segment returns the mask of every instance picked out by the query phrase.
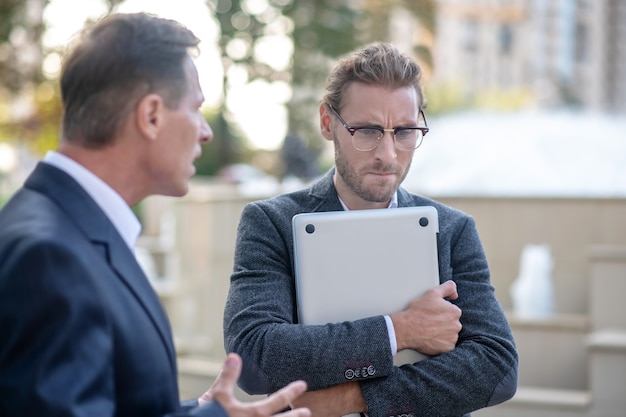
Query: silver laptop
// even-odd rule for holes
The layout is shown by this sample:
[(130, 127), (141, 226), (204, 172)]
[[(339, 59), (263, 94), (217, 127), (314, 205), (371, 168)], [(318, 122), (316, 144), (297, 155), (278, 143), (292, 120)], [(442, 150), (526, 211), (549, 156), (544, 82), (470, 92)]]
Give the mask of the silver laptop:
[[(436, 209), (431, 206), (388, 209), (343, 211), (299, 214), (292, 218), (293, 230), (298, 316), (301, 324), (322, 324), (355, 320), (378, 315), (387, 315), (404, 309), (412, 299), (439, 284), (438, 255), (437, 251), (438, 217)], [(397, 365), (413, 363), (425, 357), (412, 349), (398, 352), (393, 362)]]

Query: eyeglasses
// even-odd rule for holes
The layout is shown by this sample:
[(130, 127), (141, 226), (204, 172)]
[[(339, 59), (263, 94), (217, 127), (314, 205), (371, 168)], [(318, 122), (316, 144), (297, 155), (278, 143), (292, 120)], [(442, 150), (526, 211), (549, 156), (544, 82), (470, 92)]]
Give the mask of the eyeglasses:
[(360, 151), (369, 151), (378, 147), (385, 132), (392, 132), (395, 145), (399, 150), (404, 150), (408, 151), (416, 149), (421, 145), (423, 138), (429, 130), (425, 116), (421, 108), (419, 111), (419, 116), (424, 123), (424, 127), (398, 127), (390, 129), (386, 129), (378, 126), (349, 126), (333, 106), (329, 104), (328, 106), (351, 135), (354, 148)]

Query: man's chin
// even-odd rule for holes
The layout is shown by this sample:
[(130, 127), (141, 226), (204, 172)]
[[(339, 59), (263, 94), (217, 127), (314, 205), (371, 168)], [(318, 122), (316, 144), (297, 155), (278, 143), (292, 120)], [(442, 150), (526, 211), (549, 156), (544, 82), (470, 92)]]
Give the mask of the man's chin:
[(390, 201), (396, 191), (396, 188), (384, 187), (369, 187), (362, 192), (360, 197), (366, 201), (377, 203), (385, 203)]
[(161, 193), (162, 195), (170, 197), (182, 197), (186, 195), (189, 191), (190, 187), (189, 183), (189, 179), (179, 184), (172, 184), (172, 186), (165, 192)]

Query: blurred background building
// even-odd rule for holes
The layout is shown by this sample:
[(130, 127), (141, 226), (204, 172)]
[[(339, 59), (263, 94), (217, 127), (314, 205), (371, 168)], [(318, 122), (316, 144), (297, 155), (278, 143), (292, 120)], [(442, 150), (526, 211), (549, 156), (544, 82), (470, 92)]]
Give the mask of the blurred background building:
[(435, 58), (433, 81), (458, 81), (463, 85), (467, 94), (474, 95), (493, 90), (505, 91), (528, 90), (535, 99), (537, 106), (551, 108), (564, 105), (574, 105), (589, 109), (625, 114), (626, 108), (626, 2), (619, 0), (438, 0), (437, 35), (433, 46)]

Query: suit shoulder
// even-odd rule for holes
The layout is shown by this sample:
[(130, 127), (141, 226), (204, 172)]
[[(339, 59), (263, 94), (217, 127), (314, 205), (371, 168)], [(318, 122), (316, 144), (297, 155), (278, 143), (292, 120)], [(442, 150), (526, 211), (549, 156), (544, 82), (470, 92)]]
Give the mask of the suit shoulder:
[(61, 210), (58, 206), (48, 198), (32, 191), (22, 189), (10, 200), (0, 212), (0, 230), (3, 230), (3, 238), (10, 235), (48, 237), (52, 238), (67, 235), (68, 231), (72, 229), (71, 222), (66, 213)]
[(307, 189), (303, 189), (283, 194), (267, 199), (251, 202), (246, 205), (246, 208), (255, 207), (259, 208), (269, 215), (278, 215), (291, 217), (297, 213), (305, 211), (310, 203), (309, 190)]
[(435, 207), (439, 215), (440, 219), (451, 220), (458, 220), (462, 219), (465, 220), (471, 217), (470, 215), (457, 208), (451, 206), (438, 201), (431, 198), (411, 193), (402, 189), (403, 197), (409, 200), (409, 206), (420, 206), (429, 205)]
[(0, 258), (6, 258), (10, 254), (14, 255), (20, 252), (32, 250), (38, 247), (51, 246), (56, 246), (60, 248), (64, 246), (70, 251), (73, 246), (69, 243), (74, 241), (73, 237), (77, 231), (74, 224), (58, 206), (40, 195), (26, 190), (20, 190), (5, 206), (0, 213), (0, 229), (2, 233), (0, 240)]

